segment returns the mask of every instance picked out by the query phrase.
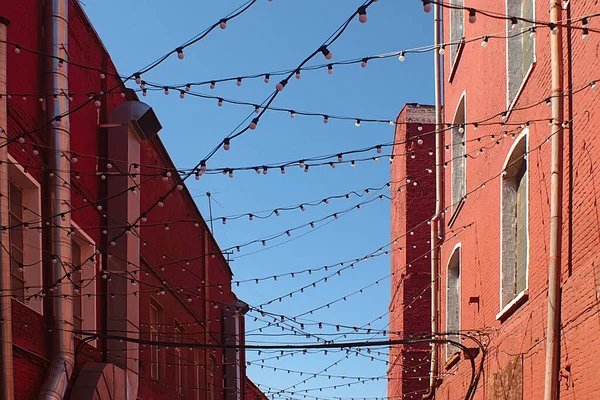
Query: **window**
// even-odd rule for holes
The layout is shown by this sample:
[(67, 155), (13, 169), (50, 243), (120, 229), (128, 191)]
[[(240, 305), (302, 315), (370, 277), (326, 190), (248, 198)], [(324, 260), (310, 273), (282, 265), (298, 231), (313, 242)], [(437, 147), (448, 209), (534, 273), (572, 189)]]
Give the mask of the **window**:
[(26, 296), (29, 287), (42, 287), (42, 268), (41, 264), (42, 256), (41, 229), (32, 229), (40, 226), (41, 205), (40, 186), (30, 175), (26, 174), (16, 160), (9, 156), (8, 175), (8, 205), (9, 219), (8, 223), (12, 228), (8, 232), (9, 246), (9, 251), (11, 262), (11, 293), (18, 301), (23, 302), (39, 313), (43, 314), (42, 301), (29, 301)]
[[(155, 302), (151, 301), (150, 308), (150, 341), (160, 341), (159, 337), (158, 326), (162, 320), (162, 309)], [(151, 345), (150, 353), (151, 369), (151, 379), (158, 380), (162, 379), (162, 364), (160, 361), (160, 350), (159, 346), (155, 345)]]
[(217, 363), (216, 359), (213, 354), (212, 356), (211, 354), (210, 361), (209, 377), (208, 390), (208, 400), (215, 400), (216, 397), (215, 392), (215, 378), (217, 367)]
[(504, 174), (502, 182), (501, 203), (501, 211), (502, 215), (501, 224), (501, 305), (504, 310), (513, 300), (527, 289), (528, 283), (528, 169), (526, 157), (527, 151), (527, 132), (524, 132), (514, 144), (504, 166)]
[(465, 35), (464, 16), (465, 11), (462, 8), (465, 0), (454, 0), (453, 4), (460, 8), (452, 8), (450, 11), (450, 40), (453, 44), (450, 49), (450, 69), (452, 70), (456, 62), (461, 45)]
[[(535, 61), (535, 39), (528, 34), (518, 34), (516, 33), (530, 29), (532, 25), (531, 23), (519, 21), (514, 27), (512, 21), (507, 20), (507, 36), (514, 36), (507, 39), (507, 103), (509, 107), (514, 104)], [(519, 17), (530, 20), (534, 20), (534, 0), (507, 0), (507, 15), (515, 17)]]
[(453, 215), (461, 204), (462, 200), (466, 194), (466, 124), (465, 96), (463, 95), (460, 101), (455, 115), (451, 134), (452, 152), (452, 159), (450, 160), (452, 177), (451, 184), (451, 188), (452, 202), (451, 207)]
[(23, 190), (13, 182), (9, 180), (9, 225), (11, 228), (9, 231), (9, 238), (11, 265), (11, 291), (18, 301), (25, 302), (25, 285), (23, 261), (24, 248), (23, 231)]
[[(447, 286), (446, 319), (446, 332), (456, 332), (460, 330), (461, 300), (460, 267), (461, 262), (460, 253), (461, 248), (457, 247), (454, 251), (448, 265), (447, 272)], [(454, 354), (458, 352), (459, 348), (451, 344), (447, 344), (447, 359), (451, 358)], [(448, 339), (455, 341), (460, 341), (460, 335), (449, 335)]]
[[(182, 396), (185, 394), (185, 372), (183, 366), (185, 362), (184, 357), (182, 357), (182, 349), (179, 347), (175, 347), (175, 361), (176, 366), (175, 370), (176, 374), (176, 389), (178, 394)], [(174, 339), (176, 343), (183, 343), (183, 338), (184, 328), (178, 323), (176, 323), (175, 330), (175, 335)]]
[(203, 371), (201, 359), (200, 348), (194, 350), (195, 377), (195, 394), (196, 392), (195, 399), (200, 400), (205, 397), (205, 393), (203, 393), (202, 388), (202, 375)]
[[(90, 331), (92, 332), (96, 330), (96, 291), (95, 278), (96, 272), (95, 245), (91, 238), (72, 221), (71, 250), (71, 280), (77, 291), (74, 290), (73, 297), (73, 318), (74, 330)], [(90, 342), (92, 346), (96, 342)]]

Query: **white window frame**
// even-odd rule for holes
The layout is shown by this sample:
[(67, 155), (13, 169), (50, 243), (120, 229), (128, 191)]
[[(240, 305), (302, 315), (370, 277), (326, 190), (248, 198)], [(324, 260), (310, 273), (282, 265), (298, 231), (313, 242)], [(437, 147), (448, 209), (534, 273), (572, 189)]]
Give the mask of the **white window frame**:
[[(96, 286), (97, 269), (100, 264), (96, 255), (96, 245), (92, 238), (71, 219), (72, 231), (71, 240), (77, 242), (81, 249), (81, 259), (86, 261), (82, 264), (81, 273), (81, 278), (83, 283), (80, 289), (80, 293), (82, 301), (82, 331), (96, 332), (97, 305)], [(95, 347), (98, 340), (92, 340), (89, 344)], [(95, 264), (90, 260), (93, 256), (95, 260)], [(75, 263), (71, 260), (74, 267)]]
[[(162, 321), (163, 313), (163, 308), (158, 302), (153, 299), (149, 301), (150, 320), (149, 329), (150, 340), (156, 342), (160, 341), (160, 334), (158, 327)], [(160, 347), (156, 345), (150, 345), (150, 376), (153, 381), (159, 381), (164, 378), (164, 372), (161, 357)], [(154, 308), (157, 317), (154, 321), (151, 317)], [(156, 368), (156, 374), (154, 371)]]
[[(9, 154), (8, 159), (9, 163), (8, 168), (8, 179), (19, 185), (23, 190), (23, 222), (29, 224), (29, 230), (23, 230), (23, 274), (26, 288), (31, 286), (31, 290), (37, 292), (43, 286), (42, 263), (42, 230), (35, 228), (41, 226), (41, 186), (30, 174), (26, 173), (20, 163)], [(43, 303), (40, 296), (39, 301), (27, 301), (23, 304), (40, 314), (43, 315)], [(28, 297), (28, 290), (25, 288), (25, 297)]]
[[(186, 376), (186, 370), (183, 365), (184, 361), (182, 354), (182, 347), (174, 347), (175, 357), (175, 372), (176, 377), (175, 382), (176, 391), (179, 396), (185, 396)], [(183, 342), (183, 337), (185, 334), (185, 330), (182, 324), (176, 321), (175, 320), (174, 334), (175, 342)]]
[[(462, 243), (457, 243), (454, 247), (448, 260), (446, 267), (446, 331), (449, 332), (450, 330), (448, 326), (449, 304), (448, 300), (449, 290), (449, 276), (450, 264), (456, 254), (458, 257), (458, 271), (459, 273), (457, 282), (458, 290), (458, 300), (457, 298), (458, 315), (458, 332), (461, 328), (461, 323), (462, 311), (461, 304), (462, 298), (461, 294), (462, 288)], [(446, 359), (449, 360), (457, 354), (461, 350), (454, 345), (448, 344), (446, 346)], [(456, 338), (460, 343), (460, 336), (452, 335), (447, 335), (451, 338)]]
[[(450, 80), (454, 74), (459, 59), (461, 55), (462, 47), (464, 46), (464, 42), (466, 31), (466, 26), (465, 9), (449, 9), (449, 41), (454, 42), (452, 37), (453, 33), (452, 25), (453, 15), (456, 15), (458, 13), (462, 13), (462, 33), (459, 39), (460, 43), (458, 44), (452, 44), (448, 52), (449, 57), (450, 75)], [(453, 49), (456, 48), (455, 57), (452, 57)], [(464, 0), (462, 0), (462, 6), (464, 6)]]
[[(536, 58), (536, 49), (537, 39), (534, 37), (532, 46), (533, 52), (533, 58), (531, 66), (525, 74), (522, 82), (513, 99), (511, 101), (509, 90), (510, 83), (509, 53), (509, 41), (505, 39), (506, 61), (506, 101), (508, 113), (507, 118), (515, 106), (523, 91), (532, 73), (537, 61)], [(533, 20), (535, 20), (536, 14), (536, 0), (531, 0), (533, 3)], [(511, 34), (509, 27), (511, 22), (507, 19), (506, 24), (506, 32), (507, 36)], [(505, 9), (508, 13), (508, 0), (505, 0)], [(522, 24), (521, 20), (518, 24)]]
[[(463, 201), (462, 197), (458, 202), (454, 203), (454, 168), (453, 163), (455, 162), (454, 147), (454, 127), (450, 132), (450, 148), (451, 160), (449, 165), (450, 169), (450, 193), (451, 215), (451, 220), (449, 225), (452, 225), (457, 214), (461, 207)], [(464, 142), (465, 154), (467, 154), (466, 148), (467, 140), (467, 112), (466, 91), (463, 91), (455, 108), (452, 126), (456, 125), (458, 114), (462, 104), (464, 117), (463, 126), (464, 130), (462, 143)], [(464, 193), (466, 196), (467, 190), (467, 164), (468, 158), (463, 158), (464, 168), (464, 175), (463, 179), (464, 187)]]
[[(504, 272), (503, 263), (503, 207), (504, 195), (503, 191), (504, 185), (503, 180), (500, 185), (500, 261), (499, 268), (500, 272), (499, 293), (500, 312), (496, 315), (496, 320), (504, 320), (525, 301), (528, 299), (529, 279), (530, 250), (529, 215), (530, 217), (529, 206), (530, 197), (529, 194), (530, 179), (529, 181), (530, 164), (527, 157), (527, 168), (525, 173), (527, 177), (526, 195), (527, 199), (526, 219), (527, 245), (526, 264), (525, 283), (525, 287), (521, 292), (517, 293), (513, 299), (503, 306), (502, 303), (502, 296)], [(514, 141), (506, 157), (502, 171), (506, 169), (515, 149), (522, 140), (525, 140), (525, 154), (528, 155), (529, 149), (529, 128), (525, 128)]]

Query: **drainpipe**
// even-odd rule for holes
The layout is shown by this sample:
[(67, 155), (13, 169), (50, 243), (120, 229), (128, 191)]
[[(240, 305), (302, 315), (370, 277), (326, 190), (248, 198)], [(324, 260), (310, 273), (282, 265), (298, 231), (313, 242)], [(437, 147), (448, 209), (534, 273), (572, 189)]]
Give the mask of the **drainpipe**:
[[(431, 221), (431, 330), (432, 336), (438, 332), (438, 267), (440, 255), (440, 247), (437, 241), (441, 241), (440, 231), (440, 225), (442, 224), (443, 204), (443, 151), (444, 143), (442, 97), (442, 70), (441, 55), (435, 50), (434, 55), (435, 115), (436, 142), (435, 146), (436, 202), (435, 215)], [(423, 397), (423, 399), (430, 399), (434, 398), (437, 384), (437, 377), (439, 350), (437, 344), (431, 344), (430, 378), (429, 391)], [(434, 4), (434, 45), (436, 49), (441, 45), (442, 11), (440, 3)]]
[[(53, 319), (53, 341), (54, 355), (45, 381), (39, 395), (40, 400), (62, 400), (65, 396), (74, 365), (73, 310), (72, 296), (73, 288), (68, 278), (59, 283), (64, 276), (64, 268), (69, 268), (71, 257), (71, 238), (67, 234), (71, 228), (70, 207), (71, 202), (70, 191), (70, 164), (67, 156), (70, 150), (70, 131), (69, 116), (53, 120), (48, 133), (48, 142), (51, 149), (47, 159), (54, 176), (48, 177), (49, 213), (54, 218), (50, 221), (51, 231), (51, 254), (54, 258), (51, 264), (51, 283), (57, 285), (52, 297)], [(48, 57), (46, 67), (47, 81), (46, 114), (49, 119), (68, 113), (68, 62), (59, 67), (58, 59), (68, 60), (68, 0), (49, 0), (46, 4), (45, 22), (44, 27), (48, 54), (52, 54), (54, 58)]]
[[(562, 152), (563, 142), (563, 109), (564, 105), (563, 92), (562, 37), (562, 28), (557, 26), (558, 32), (550, 35), (551, 53), (552, 101), (551, 180), (550, 211), (550, 242), (548, 276), (548, 315), (545, 370), (545, 400), (556, 400), (558, 396), (558, 388), (560, 361), (560, 318), (561, 314), (560, 291), (562, 214), (563, 180), (563, 156)], [(561, 17), (561, 5), (559, 0), (550, 0), (550, 23), (557, 24)]]
[[(1, 341), (0, 345), (1, 371), (3, 383), (2, 388), (2, 398), (9, 400), (14, 399), (14, 383), (12, 337), (12, 317), (11, 304), (12, 300), (10, 296), (0, 296), (0, 331)], [(7, 140), (7, 98), (0, 101), (0, 220), (3, 225), (8, 225), (8, 188), (8, 148), (5, 144)], [(6, 18), (0, 16), (0, 94), (7, 94), (7, 29), (10, 23)], [(0, 289), (4, 293), (10, 293), (11, 277), (10, 254), (6, 251), (2, 251), (0, 258), (1, 267), (0, 278)], [(4, 249), (9, 249), (8, 231), (2, 231), (0, 240)]]

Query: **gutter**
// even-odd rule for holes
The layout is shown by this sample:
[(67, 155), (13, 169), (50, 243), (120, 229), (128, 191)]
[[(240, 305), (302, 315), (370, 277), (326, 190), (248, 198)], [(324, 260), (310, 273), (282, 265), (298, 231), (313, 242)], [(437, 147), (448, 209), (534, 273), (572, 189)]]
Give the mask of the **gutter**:
[[(0, 341), (0, 355), (1, 361), (0, 372), (3, 380), (2, 389), (2, 398), (9, 400), (14, 399), (14, 380), (12, 336), (12, 301), (11, 296), (0, 296)], [(8, 197), (8, 145), (7, 147), (8, 137), (7, 99), (0, 101), (0, 221), (6, 226), (10, 225), (8, 221), (9, 210)], [(10, 23), (6, 18), (0, 16), (0, 93), (7, 93), (7, 29)], [(0, 289), (4, 293), (10, 293), (11, 287), (11, 261), (9, 251), (2, 251), (0, 258), (1, 267), (0, 274)], [(1, 231), (1, 241), (3, 249), (9, 249), (9, 231)]]
[(52, 297), (53, 321), (53, 336), (54, 355), (45, 381), (39, 395), (39, 399), (50, 400), (62, 400), (66, 393), (75, 363), (74, 350), (74, 340), (71, 332), (73, 328), (73, 304), (72, 300), (73, 288), (69, 280), (60, 281), (64, 275), (63, 268), (69, 268), (71, 259), (71, 239), (68, 235), (71, 225), (70, 206), (71, 202), (70, 183), (70, 163), (67, 155), (70, 151), (70, 123), (68, 115), (60, 118), (55, 118), (69, 112), (68, 96), (68, 63), (58, 64), (59, 59), (68, 60), (68, 0), (49, 0), (46, 4), (44, 30), (46, 40), (47, 52), (54, 57), (46, 57), (46, 118), (52, 121), (48, 134), (48, 143), (51, 149), (47, 155), (48, 164), (54, 173), (52, 177), (48, 177), (47, 184), (49, 199), (48, 210), (52, 217), (50, 235), (51, 247), (50, 252), (52, 256), (50, 284), (57, 285)]

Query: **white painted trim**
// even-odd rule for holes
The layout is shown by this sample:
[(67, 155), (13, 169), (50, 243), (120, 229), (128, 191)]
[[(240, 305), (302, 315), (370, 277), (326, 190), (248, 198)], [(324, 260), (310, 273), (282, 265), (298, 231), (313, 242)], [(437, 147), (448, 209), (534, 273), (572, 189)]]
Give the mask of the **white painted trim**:
[[(461, 305), (462, 297), (462, 242), (458, 242), (453, 248), (447, 261), (446, 266), (446, 280), (445, 284), (446, 294), (446, 316), (445, 314), (446, 320), (445, 329), (448, 333), (448, 316), (449, 312), (448, 307), (448, 283), (449, 269), (450, 263), (457, 251), (458, 251), (458, 270), (459, 274), (458, 283), (458, 300), (457, 304), (458, 308), (458, 326), (458, 330), (461, 330), (462, 309)], [(448, 343), (446, 346), (446, 359), (447, 361), (453, 357), (455, 353), (449, 355), (448, 350), (450, 345)]]
[[(457, 115), (462, 102), (463, 107), (464, 121), (463, 126), (464, 130), (463, 137), (465, 145), (465, 154), (467, 154), (466, 148), (467, 144), (467, 109), (466, 90), (464, 90), (459, 98), (454, 111), (452, 123), (453, 127), (456, 123)], [(453, 193), (453, 167), (450, 163), (450, 195), (451, 215), (451, 220), (455, 220), (455, 212), (458, 208), (459, 204), (454, 204), (453, 201), (454, 198)], [(450, 149), (452, 163), (455, 163), (454, 150), (454, 133), (451, 129), (450, 136)], [(468, 159), (464, 159), (464, 183), (465, 193), (467, 193), (467, 163)]]
[[(37, 229), (30, 229), (24, 232), (24, 245), (30, 248), (24, 252), (24, 264), (30, 266), (24, 267), (25, 286), (43, 287), (42, 262), (42, 231)], [(41, 185), (28, 173), (26, 173), (24, 169), (17, 160), (8, 153), (8, 180), (11, 177), (11, 169), (17, 169), (12, 174), (19, 173), (18, 180), (25, 181), (34, 188), (24, 188), (23, 205), (27, 207), (30, 211), (23, 215), (23, 221), (28, 222), (33, 225), (41, 225)], [(40, 297), (39, 301), (34, 299), (24, 303), (19, 302), (38, 313), (44, 316), (43, 307), (43, 303)], [(25, 189), (28, 192), (34, 189), (34, 199), (35, 207), (32, 207), (31, 202), (32, 197), (31, 193), (25, 193)], [(34, 273), (30, 272), (32, 268), (37, 268), (40, 272), (35, 275), (35, 279), (30, 279)], [(37, 262), (38, 265), (31, 265)]]
[[(504, 180), (502, 176), (500, 186), (500, 227), (499, 231), (500, 243), (500, 258), (499, 268), (500, 272), (499, 291), (499, 302), (501, 311), (499, 313), (497, 317), (503, 315), (509, 308), (517, 302), (513, 301), (518, 298), (521, 298), (523, 293), (528, 291), (529, 287), (529, 272), (530, 256), (529, 251), (530, 247), (529, 220), (529, 206), (530, 198), (529, 193), (530, 181), (529, 176), (530, 168), (529, 157), (526, 158), (527, 166), (526, 174), (527, 178), (527, 185), (526, 189), (527, 197), (526, 224), (527, 239), (526, 276), (526, 282), (525, 289), (520, 293), (504, 307), (502, 307), (502, 293), (503, 271), (503, 254), (502, 250), (503, 242), (503, 210), (503, 190)], [(525, 154), (529, 155), (529, 128), (525, 128), (514, 141), (510, 148), (503, 164), (502, 171), (504, 171), (508, 165), (508, 163), (516, 147), (520, 142), (522, 140), (526, 140), (525, 147)]]
[[(507, 118), (509, 117), (515, 105), (523, 91), (536, 64), (536, 50), (537, 38), (533, 40), (533, 59), (532, 64), (528, 70), (524, 77), (521, 85), (515, 96), (515, 98), (511, 101), (509, 98), (509, 76), (508, 53), (508, 40), (505, 40), (505, 68), (506, 72), (505, 76), (507, 113)], [(536, 0), (531, 0), (533, 3), (532, 7), (533, 11), (533, 19), (535, 22), (536, 10)], [(506, 32), (507, 36), (510, 34), (509, 29), (509, 20), (506, 20)], [(505, 0), (505, 10), (508, 15), (508, 1), (510, 0)]]
[(496, 314), (496, 320), (502, 320), (508, 318), (509, 314), (510, 314), (516, 310), (518, 304), (525, 302), (528, 298), (528, 289), (524, 289), (504, 307)]

